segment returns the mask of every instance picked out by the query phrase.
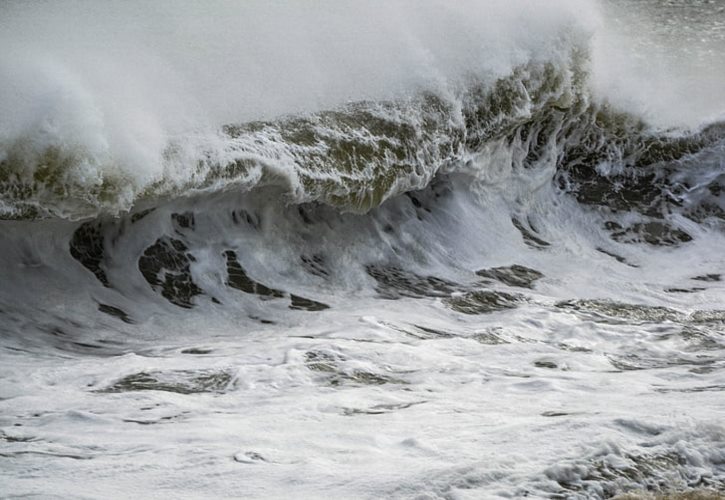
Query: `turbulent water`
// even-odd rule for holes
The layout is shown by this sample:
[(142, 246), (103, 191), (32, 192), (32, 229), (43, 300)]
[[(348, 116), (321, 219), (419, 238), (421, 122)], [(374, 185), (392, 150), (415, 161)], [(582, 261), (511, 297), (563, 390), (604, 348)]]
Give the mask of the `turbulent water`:
[(477, 498), (611, 498), (623, 494), (725, 493), (725, 3), (720, 0), (496, 0), (399, 2), (236, 3), (8, 1), (0, 6), (0, 477), (0, 496), (12, 498)]

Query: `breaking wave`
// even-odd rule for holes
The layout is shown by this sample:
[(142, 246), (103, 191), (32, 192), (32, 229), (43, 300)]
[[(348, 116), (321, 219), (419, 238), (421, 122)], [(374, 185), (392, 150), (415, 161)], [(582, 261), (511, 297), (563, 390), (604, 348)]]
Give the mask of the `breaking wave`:
[[(184, 4), (165, 2), (6, 2), (0, 23), (0, 126), (0, 345), (7, 387), (0, 387), (0, 403), (8, 408), (0, 433), (14, 486), (23, 491), (24, 463), (35, 456), (96, 459), (108, 450), (120, 463), (144, 450), (177, 449), (196, 465), (200, 453), (211, 464), (200, 485), (183, 482), (190, 469), (165, 459), (158, 467), (184, 491), (222, 497), (217, 475), (253, 496), (287, 496), (291, 484), (313, 498), (330, 482), (331, 447), (356, 450), (356, 468), (342, 468), (331, 489), (340, 496), (452, 498), (462, 492), (557, 498), (607, 498), (627, 492), (723, 488), (721, 406), (707, 394), (723, 392), (722, 244), (725, 237), (725, 97), (701, 92), (718, 76), (660, 71), (627, 52), (636, 44), (612, 28), (614, 8), (627, 0), (400, 1), (377, 4), (326, 0), (299, 6), (264, 2)], [(193, 420), (211, 428), (214, 450), (159, 432), (152, 444), (130, 424), (182, 426)], [(254, 464), (279, 476), (219, 472), (217, 449), (227, 448), (238, 420), (248, 425), (251, 444), (227, 457), (234, 468)], [(123, 438), (111, 445), (78, 444), (87, 433), (64, 430), (88, 421)], [(717, 34), (720, 11), (709, 2), (690, 2), (695, 20)], [(302, 457), (288, 439), (290, 427), (312, 441)], [(361, 442), (344, 441), (352, 418), (368, 436)], [(423, 420), (422, 439), (402, 437)], [(405, 464), (380, 470), (382, 455)], [(673, 100), (666, 83), (691, 92)], [(397, 434), (377, 439), (381, 421)], [(630, 8), (624, 24), (643, 27)], [(665, 419), (663, 409), (696, 414)], [(303, 464), (311, 479), (282, 464)], [(123, 476), (151, 481), (140, 468)], [(582, 438), (581, 429), (599, 433), (591, 444)], [(77, 485), (63, 483), (63, 493), (76, 493)], [(321, 429), (293, 427), (314, 420)], [(339, 428), (331, 446), (328, 425)], [(106, 475), (97, 491), (110, 492)]]

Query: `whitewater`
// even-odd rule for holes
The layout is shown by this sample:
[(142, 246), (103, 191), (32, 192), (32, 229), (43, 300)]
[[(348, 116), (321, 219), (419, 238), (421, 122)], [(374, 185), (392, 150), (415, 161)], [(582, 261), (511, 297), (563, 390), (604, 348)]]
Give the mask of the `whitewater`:
[(721, 498), (725, 492), (725, 2), (719, 0), (534, 0), (246, 2), (10, 1), (0, 10), (0, 498), (394, 498), (407, 499), (556, 498)]

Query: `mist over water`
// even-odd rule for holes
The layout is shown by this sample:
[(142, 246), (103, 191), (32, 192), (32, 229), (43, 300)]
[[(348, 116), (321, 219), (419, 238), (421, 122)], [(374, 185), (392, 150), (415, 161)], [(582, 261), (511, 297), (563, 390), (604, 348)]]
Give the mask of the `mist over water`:
[(0, 379), (0, 496), (54, 497), (290, 498), (611, 498), (627, 493), (725, 492), (725, 306), (725, 86), (725, 4), (718, 1), (632, 0), (402, 1), (387, 2), (4, 2), (0, 10)]
[(604, 97), (620, 106), (640, 112), (655, 125), (666, 128), (676, 126), (695, 127), (706, 121), (722, 120), (725, 103), (725, 91), (721, 83), (725, 75), (721, 57), (725, 49), (725, 5), (721, 2), (695, 1), (678, 1), (662, 2), (658, 0), (634, 2), (611, 0), (602, 4), (607, 27), (596, 34), (593, 85), (598, 88)]

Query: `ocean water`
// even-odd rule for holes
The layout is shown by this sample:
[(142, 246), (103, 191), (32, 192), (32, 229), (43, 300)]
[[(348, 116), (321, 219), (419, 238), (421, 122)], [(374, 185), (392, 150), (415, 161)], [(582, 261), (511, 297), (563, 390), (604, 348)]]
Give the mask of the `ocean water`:
[(6, 498), (348, 498), (374, 499), (593, 498), (725, 492), (725, 2), (719, 0), (564, 0), (236, 2), (59, 1), (7, 1), (0, 5), (0, 401), (0, 496)]

